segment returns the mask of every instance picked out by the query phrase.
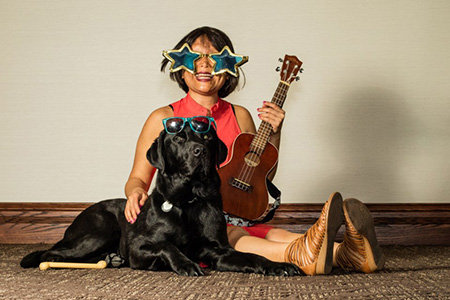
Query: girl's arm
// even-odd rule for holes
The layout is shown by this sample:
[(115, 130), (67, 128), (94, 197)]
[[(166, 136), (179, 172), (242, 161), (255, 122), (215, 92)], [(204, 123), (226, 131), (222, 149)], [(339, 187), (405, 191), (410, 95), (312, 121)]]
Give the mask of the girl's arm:
[(144, 125), (137, 143), (133, 167), (125, 187), (125, 194), (127, 198), (127, 201), (125, 209), (125, 216), (128, 222), (134, 223), (140, 211), (140, 207), (146, 202), (148, 195), (148, 191), (156, 169), (149, 163), (146, 157), (147, 151), (163, 129), (162, 119), (173, 116), (172, 109), (167, 106), (158, 109), (151, 113)]

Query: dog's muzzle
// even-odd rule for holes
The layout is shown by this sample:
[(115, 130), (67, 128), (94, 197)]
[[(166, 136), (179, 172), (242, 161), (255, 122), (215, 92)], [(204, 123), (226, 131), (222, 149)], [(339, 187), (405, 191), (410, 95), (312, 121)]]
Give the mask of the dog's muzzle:
[(209, 175), (211, 168), (211, 164), (213, 163), (210, 156), (210, 152), (205, 145), (199, 144), (194, 144), (190, 150), (190, 151), (197, 166), (195, 167), (196, 171), (195, 172), (200, 174), (201, 175), (205, 176)]

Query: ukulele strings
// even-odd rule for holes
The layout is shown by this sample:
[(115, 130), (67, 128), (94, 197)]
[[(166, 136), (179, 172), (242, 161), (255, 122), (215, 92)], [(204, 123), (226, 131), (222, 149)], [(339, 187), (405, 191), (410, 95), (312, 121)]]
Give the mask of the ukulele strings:
[[(251, 145), (250, 149), (250, 153), (246, 158), (252, 162), (257, 162), (257, 166), (259, 163), (260, 158), (265, 148), (265, 146), (269, 138), (271, 130), (272, 130), (271, 126), (267, 121), (263, 121), (257, 135)], [(245, 183), (249, 183), (255, 172), (256, 166), (251, 166), (246, 162), (243, 163), (239, 175), (239, 180), (243, 182), (243, 183), (239, 183), (239, 187), (243, 188), (244, 182)], [(272, 102), (276, 104), (281, 108), (286, 97), (289, 86), (281, 82), (280, 82), (277, 88), (274, 96)], [(260, 137), (260, 132), (263, 132), (263, 137)]]

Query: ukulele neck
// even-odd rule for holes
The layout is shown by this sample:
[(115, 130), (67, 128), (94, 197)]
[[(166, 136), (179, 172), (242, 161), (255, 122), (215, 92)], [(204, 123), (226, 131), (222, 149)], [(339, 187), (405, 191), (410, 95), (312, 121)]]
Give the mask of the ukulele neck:
[[(257, 152), (255, 153), (259, 154), (263, 153), (272, 132), (272, 126), (267, 121), (262, 121), (257, 133), (252, 142), (250, 147), (250, 151)], [(277, 105), (282, 108), (286, 98), (289, 87), (288, 82), (280, 81), (276, 90), (273, 97), (271, 102)]]

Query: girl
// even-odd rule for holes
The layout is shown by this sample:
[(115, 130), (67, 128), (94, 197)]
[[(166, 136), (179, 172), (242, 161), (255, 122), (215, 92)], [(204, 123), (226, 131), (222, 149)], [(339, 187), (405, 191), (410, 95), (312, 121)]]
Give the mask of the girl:
[[(237, 135), (242, 132), (256, 133), (256, 127), (248, 110), (241, 106), (232, 104), (222, 99), (234, 91), (240, 81), (237, 67), (246, 61), (245, 57), (234, 54), (234, 48), (228, 36), (220, 30), (209, 27), (202, 27), (194, 30), (188, 34), (175, 46), (175, 50), (165, 52), (165, 58), (162, 63), (162, 72), (170, 64), (170, 77), (187, 93), (184, 98), (169, 105), (157, 109), (151, 113), (144, 125), (138, 140), (133, 167), (125, 188), (127, 200), (125, 215), (129, 223), (134, 223), (140, 212), (140, 208), (147, 199), (149, 187), (156, 169), (146, 160), (146, 152), (164, 127), (162, 120), (171, 117), (191, 117), (201, 115), (212, 116), (216, 122), (218, 135), (227, 146), (230, 154), (232, 144)], [(351, 199), (343, 201), (340, 193), (333, 193), (327, 201), (317, 222), (303, 235), (261, 224), (250, 227), (242, 227), (228, 226), (228, 236), (231, 246), (240, 251), (258, 254), (276, 262), (291, 262), (300, 267), (305, 274), (312, 275), (329, 273), (334, 265), (350, 270), (373, 272), (383, 267), (384, 257), (375, 236), (373, 221), (367, 208), (359, 200)], [(279, 149), (280, 145), (280, 135), (285, 113), (283, 109), (270, 102), (265, 102), (258, 110), (260, 119), (269, 123), (272, 127), (270, 142)], [(334, 242), (335, 234), (345, 220), (346, 229), (343, 242), (339, 244)], [(268, 176), (273, 178), (275, 171)]]

